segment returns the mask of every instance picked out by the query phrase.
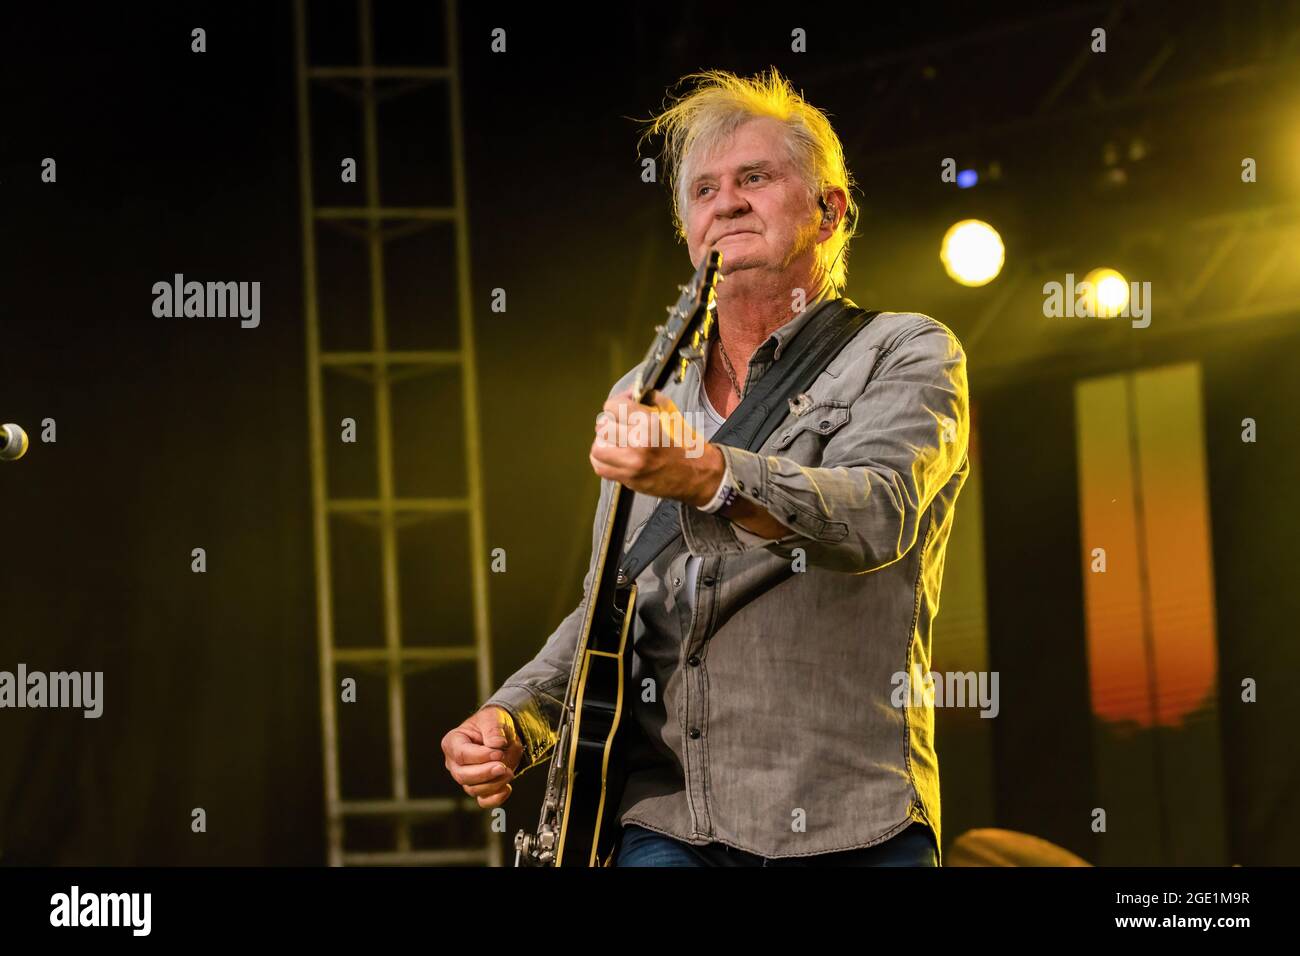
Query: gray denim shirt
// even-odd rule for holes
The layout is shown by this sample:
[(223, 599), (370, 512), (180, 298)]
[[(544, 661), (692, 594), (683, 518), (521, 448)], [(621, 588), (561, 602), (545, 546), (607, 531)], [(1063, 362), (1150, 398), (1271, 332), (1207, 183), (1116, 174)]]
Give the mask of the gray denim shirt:
[[(940, 840), (940, 793), (932, 707), (915, 687), (930, 672), (931, 636), (956, 498), (968, 475), (969, 410), (964, 350), (948, 327), (923, 314), (884, 312), (857, 334), (808, 390), (803, 414), (790, 413), (757, 453), (721, 445), (741, 494), (767, 509), (790, 532), (777, 540), (744, 533), (725, 517), (679, 503), (683, 546), (667, 549), (639, 575), (630, 720), (629, 777), (619, 817), (696, 845), (719, 842), (766, 857), (804, 856), (874, 845), (895, 836), (915, 820), (926, 821)], [(551, 751), (614, 484), (602, 479), (583, 599), (538, 652), (481, 706), (499, 705), (514, 716), (526, 751), (517, 774), (541, 763)], [(745, 391), (764, 374), (805, 321), (836, 299), (828, 297), (777, 329), (751, 357)], [(702, 411), (699, 395), (706, 356), (691, 362), (684, 380), (663, 389), (692, 422)], [(659, 499), (635, 496), (625, 544), (633, 542)], [(689, 555), (702, 557), (691, 601), (683, 592)], [(634, 368), (609, 390), (611, 396), (633, 384)]]

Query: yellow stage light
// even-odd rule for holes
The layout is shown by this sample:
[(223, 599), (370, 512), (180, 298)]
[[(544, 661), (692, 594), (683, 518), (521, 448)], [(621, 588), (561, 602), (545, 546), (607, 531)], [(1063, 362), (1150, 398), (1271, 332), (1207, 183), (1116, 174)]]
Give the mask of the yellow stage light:
[(1120, 315), (1129, 303), (1130, 289), (1127, 279), (1115, 269), (1107, 268), (1098, 268), (1088, 273), (1084, 280), (1087, 284), (1085, 295), (1091, 314), (1097, 317), (1110, 318)]
[(949, 228), (942, 241), (940, 257), (949, 276), (955, 281), (966, 286), (977, 287), (986, 284), (998, 275), (1005, 261), (1005, 249), (1000, 236), (992, 226), (980, 220), (969, 219), (958, 222)]

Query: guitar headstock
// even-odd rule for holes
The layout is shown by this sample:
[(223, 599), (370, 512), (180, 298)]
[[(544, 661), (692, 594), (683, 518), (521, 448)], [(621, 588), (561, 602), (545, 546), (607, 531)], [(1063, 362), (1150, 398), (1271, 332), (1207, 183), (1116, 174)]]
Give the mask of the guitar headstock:
[[(665, 323), (656, 327), (656, 336), (639, 370), (634, 383), (634, 392), (638, 402), (644, 402), (674, 358), (680, 361), (677, 375), (680, 382), (689, 360), (702, 354), (702, 346), (707, 339), (714, 320), (715, 286), (720, 277), (721, 252), (713, 250), (704, 258), (687, 285), (679, 286), (681, 294), (675, 305), (668, 308), (669, 317)], [(682, 347), (688, 331), (692, 333), (690, 346)]]

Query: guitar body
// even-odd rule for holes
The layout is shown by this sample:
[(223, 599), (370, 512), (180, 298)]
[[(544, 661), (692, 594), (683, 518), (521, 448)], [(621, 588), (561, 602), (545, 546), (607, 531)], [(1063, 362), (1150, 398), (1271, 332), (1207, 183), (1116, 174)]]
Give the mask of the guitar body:
[[(515, 836), (516, 865), (593, 867), (612, 865), (620, 832), (618, 813), (626, 779), (622, 742), (627, 725), (626, 708), (630, 700), (636, 593), (636, 583), (619, 581), (617, 570), (621, 554), (615, 548), (624, 541), (634, 493), (616, 484), (596, 559), (592, 586), (571, 669), (538, 828), (532, 834), (521, 831)], [(642, 404), (676, 372), (683, 374), (687, 359), (700, 356), (713, 321), (711, 310), (722, 254), (714, 251), (702, 262), (689, 285), (680, 287), (682, 294), (667, 323), (657, 328), (657, 336), (637, 374), (634, 394)]]
[(632, 629), (635, 613), (635, 585), (622, 590), (610, 607), (613, 613), (603, 621), (593, 621), (591, 636), (577, 680), (575, 715), (570, 739), (568, 792), (556, 861), (556, 866), (599, 866), (611, 863), (620, 829), (617, 815), (626, 778), (620, 737), (626, 726), (623, 717), (631, 669)]

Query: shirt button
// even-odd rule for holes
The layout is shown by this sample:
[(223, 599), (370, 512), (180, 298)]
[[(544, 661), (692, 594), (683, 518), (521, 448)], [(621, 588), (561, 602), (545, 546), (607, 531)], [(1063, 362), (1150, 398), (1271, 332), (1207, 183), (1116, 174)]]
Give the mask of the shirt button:
[(712, 576), (706, 576), (702, 579), (702, 583), (707, 587), (712, 587), (715, 583), (716, 579)]
[(688, 658), (688, 664), (693, 667), (699, 666), (700, 662), (700, 657), (693, 655)]
[(698, 728), (692, 727), (689, 732), (689, 736), (693, 739), (697, 739), (701, 736), (701, 732)]
[(673, 584), (674, 588), (680, 588), (682, 582), (680, 577), (673, 577)]

